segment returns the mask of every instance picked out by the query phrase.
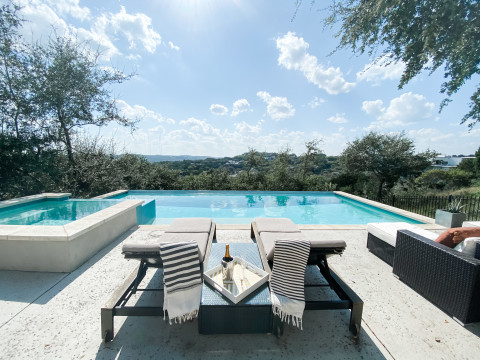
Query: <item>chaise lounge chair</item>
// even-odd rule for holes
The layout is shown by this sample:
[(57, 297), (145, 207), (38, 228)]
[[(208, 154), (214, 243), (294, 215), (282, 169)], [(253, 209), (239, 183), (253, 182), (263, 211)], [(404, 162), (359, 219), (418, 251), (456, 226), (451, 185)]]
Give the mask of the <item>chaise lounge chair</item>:
[[(158, 242), (152, 244), (138, 243), (125, 243), (122, 248), (122, 252), (126, 259), (135, 259), (140, 261), (139, 267), (133, 272), (129, 276), (121, 287), (114, 292), (109, 301), (101, 308), (101, 329), (103, 341), (107, 342), (113, 339), (114, 331), (114, 316), (163, 316), (163, 306), (128, 306), (127, 303), (131, 296), (137, 292), (147, 290), (137, 288), (145, 276), (149, 267), (162, 268), (163, 264), (160, 255), (160, 243), (169, 243), (182, 242), (194, 240), (198, 245), (201, 272), (203, 275), (203, 261), (208, 258), (213, 240), (216, 236), (216, 225), (210, 218), (180, 218), (173, 221), (173, 222), (158, 239)], [(163, 288), (159, 289), (147, 289), (150, 291), (163, 291)]]
[[(361, 320), (363, 308), (363, 302), (356, 294), (328, 265), (327, 258), (334, 255), (338, 255), (342, 254), (346, 247), (346, 243), (342, 240), (310, 240), (310, 252), (307, 265), (315, 266), (323, 276), (327, 282), (329, 287), (335, 291), (340, 300), (317, 300), (309, 299), (308, 294), (305, 292), (305, 310), (337, 310), (350, 309), (351, 311), (349, 328), (354, 336), (358, 336), (361, 328)], [(251, 225), (251, 236), (256, 238), (264, 269), (271, 274), (273, 263), (275, 240), (280, 239), (294, 240), (297, 239), (306, 239), (306, 237), (290, 219), (282, 218), (257, 218)], [(278, 337), (283, 331), (283, 324), (276, 318), (274, 326), (274, 330)], [(305, 283), (305, 287), (326, 286), (324, 285)]]

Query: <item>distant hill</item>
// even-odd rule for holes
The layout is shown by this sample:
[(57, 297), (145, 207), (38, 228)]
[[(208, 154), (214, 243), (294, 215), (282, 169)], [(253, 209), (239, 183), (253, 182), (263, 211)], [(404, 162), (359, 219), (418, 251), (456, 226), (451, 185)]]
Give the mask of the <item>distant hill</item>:
[(214, 157), (203, 156), (181, 155), (176, 156), (170, 155), (139, 155), (145, 157), (148, 161), (153, 163), (156, 162), (164, 162), (171, 161), (171, 162), (187, 160), (204, 160), (208, 158), (212, 158)]

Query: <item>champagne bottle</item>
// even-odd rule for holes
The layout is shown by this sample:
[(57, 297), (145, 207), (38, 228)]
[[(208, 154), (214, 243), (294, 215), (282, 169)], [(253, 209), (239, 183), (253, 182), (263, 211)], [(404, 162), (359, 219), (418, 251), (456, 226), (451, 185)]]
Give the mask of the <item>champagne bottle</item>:
[(221, 259), (226, 262), (230, 262), (234, 260), (233, 259), (230, 255), (229, 252), (229, 244), (226, 244), (226, 249), (224, 257)]

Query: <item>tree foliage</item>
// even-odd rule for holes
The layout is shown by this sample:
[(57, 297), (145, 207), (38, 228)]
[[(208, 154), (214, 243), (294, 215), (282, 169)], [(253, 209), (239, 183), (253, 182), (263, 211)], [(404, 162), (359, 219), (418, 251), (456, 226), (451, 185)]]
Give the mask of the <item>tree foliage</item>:
[[(447, 96), (441, 105), (440, 110), (450, 101), (451, 96), (475, 75), (480, 75), (480, 2), (476, 0), (354, 0), (337, 0), (330, 8), (329, 15), (326, 19), (326, 25), (340, 24), (340, 29), (336, 36), (340, 38), (339, 48), (351, 48), (356, 54), (375, 54), (379, 51), (392, 62), (401, 61), (406, 65), (399, 84), (399, 89), (424, 70), (434, 71), (443, 67), (445, 81), (439, 90)], [(467, 123), (471, 129), (480, 119), (480, 85), (471, 97), (470, 111), (461, 118), (461, 123)]]
[(412, 176), (417, 176), (430, 165), (436, 153), (431, 151), (415, 154), (415, 146), (413, 141), (406, 137), (404, 133), (391, 135), (387, 134), (381, 134), (374, 132), (370, 132), (369, 134), (348, 144), (346, 149), (341, 154), (340, 160), (347, 173), (358, 174), (367, 174), (373, 176), (378, 182), (377, 197), (382, 198), (384, 187), (385, 186), (389, 189), (402, 177), (406, 178)]
[(31, 48), (31, 71), (33, 82), (34, 99), (37, 109), (36, 118), (42, 120), (56, 137), (57, 141), (65, 145), (69, 160), (73, 164), (73, 150), (72, 137), (79, 128), (88, 125), (102, 126), (113, 121), (125, 126), (133, 127), (134, 123), (119, 114), (115, 101), (108, 86), (115, 83), (121, 83), (130, 77), (118, 70), (112, 68), (106, 69), (101, 68), (98, 63), (99, 53), (91, 50), (88, 45), (69, 38), (56, 36), (51, 39), (47, 45), (37, 44)]
[[(86, 43), (81, 43), (72, 38), (55, 36), (45, 45), (40, 43), (32, 44), (24, 41), (19, 31), (23, 22), (18, 13), (21, 8), (11, 2), (0, 7), (0, 198), (27, 195), (43, 191), (66, 191), (87, 196), (106, 186), (96, 186), (102, 177), (101, 171), (111, 171), (108, 161), (112, 162), (101, 148), (83, 145), (81, 138), (75, 139), (77, 131), (87, 125), (102, 126), (112, 121), (133, 127), (133, 122), (119, 114), (109, 85), (125, 81), (130, 77), (113, 68), (106, 70), (98, 64), (99, 53), (90, 49)], [(94, 166), (100, 159), (103, 169)], [(98, 177), (94, 176), (96, 168)]]

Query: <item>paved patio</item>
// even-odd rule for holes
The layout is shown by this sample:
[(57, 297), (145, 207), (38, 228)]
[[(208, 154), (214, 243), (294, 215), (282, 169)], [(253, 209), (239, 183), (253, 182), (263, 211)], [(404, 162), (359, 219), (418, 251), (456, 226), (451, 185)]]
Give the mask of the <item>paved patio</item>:
[[(279, 339), (272, 335), (198, 335), (196, 320), (190, 323), (170, 326), (160, 317), (115, 318), (115, 337), (112, 343), (102, 344), (100, 330), (100, 309), (114, 291), (139, 263), (133, 260), (127, 261), (121, 256), (121, 244), (127, 237), (141, 241), (162, 233), (161, 227), (142, 226), (128, 231), (71, 274), (0, 271), (0, 359), (130, 359), (149, 358), (172, 359), (180, 358), (199, 359), (212, 359), (233, 356), (237, 359), (308, 359), (312, 358), (333, 359), (477, 359), (480, 352), (480, 323), (463, 327), (394, 277), (391, 268), (366, 250), (366, 231), (361, 226), (351, 227), (305, 227), (306, 236), (343, 239), (348, 243), (344, 255), (331, 258), (330, 264), (364, 301), (362, 331), (358, 340), (354, 340), (348, 330), (349, 311), (307, 311), (304, 315), (304, 332), (286, 325), (284, 336)], [(218, 226), (217, 242), (252, 242), (248, 228), (244, 226)], [(159, 276), (152, 271), (152, 281), (158, 281)]]

